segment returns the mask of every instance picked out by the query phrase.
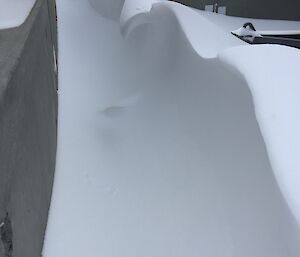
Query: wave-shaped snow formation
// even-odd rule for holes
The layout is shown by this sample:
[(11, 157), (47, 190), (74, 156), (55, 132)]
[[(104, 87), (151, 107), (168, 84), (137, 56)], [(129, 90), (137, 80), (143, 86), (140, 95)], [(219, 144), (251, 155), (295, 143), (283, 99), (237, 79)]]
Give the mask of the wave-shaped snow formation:
[(297, 73), (300, 58), (298, 50), (282, 46), (250, 46), (231, 35), (230, 31), (241, 27), (244, 22), (253, 22), (258, 30), (297, 29), (299, 23), (293, 22), (253, 20), (229, 17), (198, 11), (169, 1), (127, 0), (123, 3), (109, 0), (82, 0), (58, 0), (59, 57), (59, 135), (56, 173), (44, 252), (45, 257), (80, 257), (84, 256), (129, 257), (185, 257), (300, 257), (299, 165), (297, 156), (299, 152), (299, 77)]
[[(293, 48), (276, 45), (244, 46), (242, 42), (221, 30), (218, 26), (206, 20), (187, 8), (182, 7), (179, 9), (177, 4), (145, 0), (129, 0), (125, 2), (121, 16), (121, 29), (131, 30), (135, 27), (125, 28), (133, 23), (135, 18), (149, 23), (154, 22), (160, 16), (166, 16), (177, 22), (186, 39), (196, 53), (203, 58), (215, 58), (226, 66), (231, 67), (240, 73), (239, 75), (245, 79), (251, 91), (255, 108), (255, 112), (271, 161), (272, 166), (281, 189), (292, 211), (300, 223), (300, 103), (300, 78), (299, 74), (300, 60), (300, 50)], [(292, 25), (299, 27), (300, 23), (296, 22)], [(144, 17), (140, 17), (141, 12)], [(152, 20), (148, 18), (152, 15)]]
[(220, 53), (220, 59), (225, 63), (237, 70), (246, 80), (249, 87), (252, 93), (255, 109), (256, 117), (260, 127), (278, 183), (292, 211), (300, 223), (300, 161), (299, 157), (300, 151), (300, 104), (299, 100), (300, 94), (300, 78), (299, 74), (300, 60), (300, 51), (295, 48), (273, 45), (266, 45), (262, 46), (242, 47), (225, 50), (227, 51)]

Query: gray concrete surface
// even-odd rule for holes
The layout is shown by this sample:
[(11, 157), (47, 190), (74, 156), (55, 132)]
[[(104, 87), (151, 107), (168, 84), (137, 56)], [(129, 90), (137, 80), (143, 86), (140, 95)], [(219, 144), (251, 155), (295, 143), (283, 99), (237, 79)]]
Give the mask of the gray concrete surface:
[(56, 50), (56, 33), (55, 4), (54, 0), (38, 0), (25, 23), (20, 27), (0, 31), (0, 177), (0, 256), (29, 257), (37, 257), (41, 255), (51, 195), (55, 164), (56, 144), (57, 96), (57, 81), (54, 69), (53, 44)]
[(205, 5), (211, 5), (217, 1), (220, 6), (226, 6), (227, 11), (227, 15), (233, 16), (246, 17), (257, 18), (287, 20), (300, 20), (300, 0), (217, 0), (174, 0), (174, 1), (182, 3), (186, 5), (194, 7), (200, 9), (204, 9)]

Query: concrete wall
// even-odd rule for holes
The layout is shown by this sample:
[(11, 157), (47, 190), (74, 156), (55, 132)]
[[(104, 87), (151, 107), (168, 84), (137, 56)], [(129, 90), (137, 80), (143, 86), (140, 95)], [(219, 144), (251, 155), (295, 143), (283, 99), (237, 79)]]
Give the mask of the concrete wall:
[(221, 5), (225, 5), (227, 8), (227, 15), (245, 17), (273, 19), (296, 20), (300, 20), (300, 0), (221, 0), (217, 1), (211, 0), (175, 0), (175, 1), (200, 9), (204, 9), (205, 5), (209, 5), (217, 2)]
[(55, 163), (56, 143), (57, 97), (57, 82), (54, 63), (53, 43), (56, 49), (56, 33), (55, 4), (54, 0), (37, 0), (32, 12), (23, 25), (19, 27), (0, 31), (0, 240), (0, 257), (37, 257), (41, 255), (52, 188)]

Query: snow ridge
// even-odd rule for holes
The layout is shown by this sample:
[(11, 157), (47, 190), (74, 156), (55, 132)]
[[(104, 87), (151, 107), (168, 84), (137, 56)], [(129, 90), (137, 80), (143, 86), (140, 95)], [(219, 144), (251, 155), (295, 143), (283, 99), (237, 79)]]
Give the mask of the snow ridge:
[[(278, 173), (288, 174), (284, 163), (283, 170), (272, 171), (269, 159), (279, 167), (266, 153), (266, 146), (276, 150), (280, 143), (271, 146), (268, 141), (274, 141), (273, 125), (268, 121), (268, 137), (261, 137), (272, 106), (287, 106), (280, 100), (283, 81), (274, 82), (275, 88), (271, 88), (271, 76), (284, 78), (292, 70), (277, 74), (282, 67), (271, 64), (269, 69), (264, 69), (271, 55), (280, 52), (272, 61), (283, 60), (285, 64), (290, 59), (282, 48), (270, 50), (268, 46), (253, 48), (231, 35), (231, 31), (241, 26), (244, 20), (199, 12), (176, 3), (147, 1), (118, 2), (109, 0), (99, 0), (92, 5), (88, 1), (58, 0), (59, 59), (59, 86), (58, 147), (54, 187), (43, 257), (96, 257), (100, 256), (113, 257), (183, 257), (281, 257), (285, 256), (298, 257), (300, 253), (300, 231), (294, 205), (289, 203), (287, 192), (292, 192), (290, 182), (280, 185)], [(281, 122), (284, 114), (270, 119)], [(292, 88), (285, 93), (288, 98), (291, 91), (298, 93)], [(266, 95), (272, 95), (270, 101), (266, 101)], [(258, 55), (259, 48), (265, 53)], [(117, 3), (113, 7), (107, 3)], [(267, 26), (262, 29), (272, 29)]]
[[(224, 64), (224, 67), (231, 69), (245, 79), (252, 94), (257, 120), (259, 124), (279, 186), (299, 224), (300, 224), (300, 163), (299, 159), (300, 147), (300, 100), (300, 80), (298, 68), (300, 67), (300, 53), (298, 49), (275, 45), (249, 46), (233, 37), (208, 20), (189, 8), (173, 3), (161, 1), (154, 1), (126, 0), (121, 15), (120, 21), (122, 34), (127, 36), (138, 26), (144, 23), (151, 23), (163, 16), (167, 17), (179, 25), (180, 31), (200, 58), (213, 59)], [(198, 24), (191, 27), (190, 24)]]

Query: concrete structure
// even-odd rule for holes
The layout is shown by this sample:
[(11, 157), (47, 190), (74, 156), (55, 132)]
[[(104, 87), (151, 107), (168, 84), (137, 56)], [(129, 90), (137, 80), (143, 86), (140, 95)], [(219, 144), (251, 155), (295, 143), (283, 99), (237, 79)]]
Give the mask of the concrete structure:
[(37, 0), (31, 13), (23, 25), (17, 28), (0, 30), (0, 177), (0, 257), (37, 257), (41, 255), (51, 195), (55, 164), (56, 144), (57, 96), (57, 82), (54, 61), (54, 49), (56, 49), (56, 23), (55, 4), (54, 0)]
[(217, 2), (219, 6), (226, 6), (226, 15), (245, 17), (257, 18), (272, 19), (295, 20), (300, 20), (300, 1), (296, 0), (234, 0), (176, 0), (174, 1), (200, 9), (204, 9), (206, 5), (212, 5)]

